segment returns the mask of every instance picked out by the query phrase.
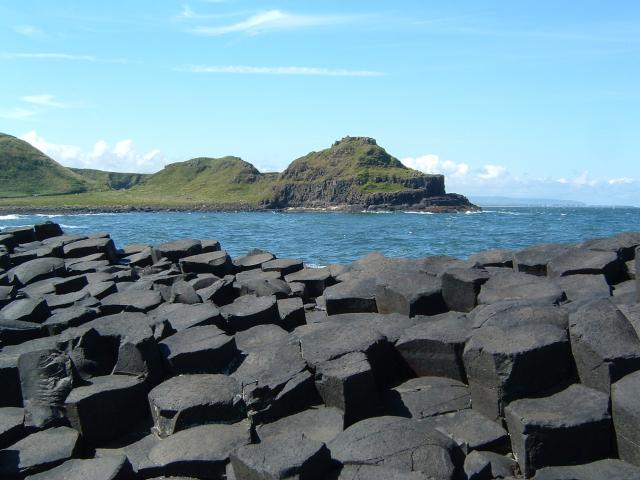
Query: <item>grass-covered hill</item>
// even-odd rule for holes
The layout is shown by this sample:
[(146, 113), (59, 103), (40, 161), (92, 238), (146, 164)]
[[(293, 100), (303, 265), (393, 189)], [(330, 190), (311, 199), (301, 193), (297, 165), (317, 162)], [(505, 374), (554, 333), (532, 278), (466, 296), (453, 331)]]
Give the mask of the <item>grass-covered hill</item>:
[[(444, 190), (444, 178), (440, 175), (426, 175), (406, 167), (396, 158), (389, 154), (372, 139), (364, 137), (346, 137), (326, 149), (311, 153), (293, 161), (283, 173), (261, 173), (252, 165), (237, 157), (210, 158), (202, 157), (168, 165), (155, 174), (148, 175), (65, 168), (27, 143), (7, 135), (1, 135), (0, 142), (0, 206), (15, 206), (29, 208), (94, 208), (117, 207), (182, 208), (248, 208), (327, 207), (351, 205), (416, 204), (429, 198), (446, 196)], [(457, 197), (451, 201), (461, 203)]]
[(91, 169), (86, 169), (70, 168), (71, 171), (79, 175), (91, 183), (91, 190), (103, 191), (128, 189), (144, 181), (150, 175), (146, 174), (113, 172)]
[(10, 135), (0, 133), (0, 197), (16, 197), (38, 195), (57, 195), (84, 192), (90, 189), (90, 183), (81, 175), (59, 164), (26, 142)]

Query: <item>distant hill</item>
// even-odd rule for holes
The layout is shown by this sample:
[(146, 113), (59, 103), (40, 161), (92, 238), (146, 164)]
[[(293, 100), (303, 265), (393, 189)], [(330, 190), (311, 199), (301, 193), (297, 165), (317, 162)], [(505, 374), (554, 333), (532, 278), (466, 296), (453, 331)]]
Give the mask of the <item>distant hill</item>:
[(81, 175), (59, 164), (28, 143), (13, 136), (0, 133), (0, 197), (15, 197), (37, 195), (53, 195), (85, 192), (91, 188), (90, 182)]
[(251, 164), (233, 156), (218, 158), (201, 157), (168, 165), (158, 172), (150, 175), (65, 168), (22, 140), (3, 134), (4, 143), (0, 142), (0, 165), (4, 166), (0, 184), (0, 204), (29, 207), (109, 207), (247, 209), (318, 208), (419, 208), (437, 210), (452, 210), (475, 208), (464, 196), (446, 193), (443, 175), (428, 175), (408, 168), (378, 145), (374, 139), (363, 137), (346, 137), (326, 149), (295, 159), (283, 173), (261, 173)]
[(498, 206), (531, 207), (583, 207), (587, 205), (582, 202), (567, 200), (535, 198), (516, 198), (497, 196), (474, 196), (470, 199), (478, 205), (487, 207), (494, 206)]
[(88, 169), (68, 168), (73, 172), (79, 175), (90, 183), (93, 189), (103, 191), (128, 189), (143, 182), (149, 176), (148, 174), (130, 173), (111, 172), (92, 169)]

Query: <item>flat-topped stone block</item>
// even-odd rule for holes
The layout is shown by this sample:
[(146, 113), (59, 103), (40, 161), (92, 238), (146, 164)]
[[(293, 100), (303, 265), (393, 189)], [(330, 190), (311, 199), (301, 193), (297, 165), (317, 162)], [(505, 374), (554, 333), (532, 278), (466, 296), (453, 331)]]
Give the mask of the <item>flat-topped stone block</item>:
[(537, 324), (504, 329), (488, 326), (477, 330), (466, 344), (463, 356), (474, 409), (495, 421), (502, 416), (506, 404), (516, 399), (539, 393), (572, 380), (572, 371), (571, 351), (566, 331), (549, 324)]
[(587, 303), (570, 315), (570, 326), (569, 330), (573, 355), (581, 383), (609, 394), (611, 384), (627, 374), (640, 369), (640, 339), (636, 330), (619, 308), (610, 299), (599, 299)]
[(405, 382), (389, 391), (385, 399), (387, 412), (391, 415), (421, 419), (463, 410), (471, 408), (471, 400), (468, 387), (460, 381), (439, 377), (419, 377)]
[(151, 413), (154, 423), (153, 431), (160, 437), (166, 437), (179, 431), (195, 426), (205, 424), (224, 423), (229, 424), (236, 423), (244, 418), (244, 406), (241, 387), (233, 378), (223, 375), (203, 374), (182, 375), (171, 378), (162, 383), (149, 392), (148, 396)]
[(325, 444), (296, 433), (286, 433), (267, 438), (259, 444), (242, 446), (231, 455), (230, 460), (236, 480), (300, 478), (322, 480), (324, 476), (332, 467), (331, 455)]
[(612, 424), (609, 412), (609, 399), (606, 394), (579, 384), (575, 384), (549, 397), (517, 400), (508, 405), (505, 410), (507, 424), (511, 437), (513, 451), (524, 474), (528, 477), (533, 475), (538, 469), (548, 466), (584, 463), (608, 457), (611, 452), (612, 440)]
[(167, 370), (174, 374), (217, 373), (225, 372), (229, 366), (237, 357), (238, 351), (233, 337), (225, 335), (223, 331), (214, 326), (199, 326), (186, 329), (168, 337), (158, 343), (160, 352), (164, 359)]
[(0, 450), (0, 475), (4, 478), (22, 478), (27, 475), (32, 475), (53, 468), (69, 459), (77, 456), (80, 452), (80, 436), (78, 432), (71, 428), (63, 426), (40, 431), (32, 434), (15, 443), (4, 450)]
[(619, 458), (640, 467), (640, 370), (624, 377), (612, 385), (611, 396), (612, 413), (617, 443)]
[(125, 433), (147, 413), (146, 394), (146, 388), (144, 382), (136, 377), (125, 375), (110, 375), (101, 377), (94, 377), (89, 385), (74, 388), (67, 397), (65, 403), (66, 415), (71, 425), (82, 434), (83, 439), (92, 445), (98, 445), (113, 439)]
[(199, 240), (187, 239), (183, 239), (164, 243), (156, 247), (158, 258), (164, 257), (176, 264), (180, 259), (191, 256), (200, 254), (202, 251), (202, 245)]
[(451, 312), (432, 317), (428, 320), (420, 316), (417, 324), (406, 329), (396, 344), (396, 348), (402, 357), (417, 376), (441, 376), (466, 382), (466, 375), (462, 357), (465, 344), (471, 334), (468, 319), (464, 314)]
[(433, 478), (453, 479), (456, 468), (454, 461), (456, 447), (452, 441), (423, 422), (399, 417), (384, 416), (363, 420), (349, 427), (328, 444), (333, 458), (345, 465), (366, 465), (379, 466), (402, 472), (421, 472)]
[(284, 417), (274, 422), (258, 425), (255, 432), (261, 441), (267, 438), (287, 433), (294, 433), (319, 442), (327, 443), (334, 439), (338, 434), (344, 430), (344, 415), (342, 411), (336, 408), (319, 406), (305, 410), (295, 414)]
[(178, 476), (192, 476), (196, 478), (222, 480), (226, 478), (227, 466), (231, 453), (251, 442), (250, 433), (250, 426), (246, 421), (231, 425), (207, 425), (199, 426), (178, 432), (152, 447), (148, 454), (149, 464), (138, 470), (144, 477), (161, 476), (173, 477)]

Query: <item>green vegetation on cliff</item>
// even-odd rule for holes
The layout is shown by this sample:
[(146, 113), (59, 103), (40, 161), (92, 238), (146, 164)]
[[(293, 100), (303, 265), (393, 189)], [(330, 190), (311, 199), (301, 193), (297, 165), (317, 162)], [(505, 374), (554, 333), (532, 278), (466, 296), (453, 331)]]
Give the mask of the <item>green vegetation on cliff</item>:
[(346, 137), (324, 150), (311, 153), (293, 161), (283, 173), (261, 173), (252, 165), (237, 157), (210, 158), (202, 157), (168, 165), (158, 172), (150, 175), (65, 168), (27, 143), (14, 137), (0, 134), (0, 205), (45, 208), (73, 207), (78, 208), (106, 207), (197, 208), (203, 207), (224, 208), (249, 208), (299, 206), (326, 206), (393, 201), (394, 197), (418, 201), (422, 198), (444, 194), (443, 176), (424, 174), (406, 167), (396, 158), (389, 154), (372, 139), (363, 137)]
[(15, 197), (37, 195), (54, 195), (84, 192), (90, 189), (90, 183), (80, 175), (56, 162), (26, 142), (15, 137), (0, 133), (0, 197)]
[(377, 193), (399, 191), (405, 188), (401, 181), (424, 176), (421, 172), (407, 168), (396, 158), (387, 153), (385, 149), (377, 145), (374, 139), (365, 137), (346, 137), (334, 143), (331, 148), (325, 149), (318, 152), (312, 152), (293, 161), (281, 175), (281, 180), (288, 182), (319, 182), (331, 180), (342, 180), (353, 181), (357, 188), (364, 193)]

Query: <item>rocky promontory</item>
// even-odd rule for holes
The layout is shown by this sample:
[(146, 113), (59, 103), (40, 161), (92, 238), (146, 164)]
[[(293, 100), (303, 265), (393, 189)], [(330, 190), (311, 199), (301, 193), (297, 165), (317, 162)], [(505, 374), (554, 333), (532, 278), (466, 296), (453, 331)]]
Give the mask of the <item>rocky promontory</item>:
[(189, 210), (350, 210), (421, 210), (437, 212), (450, 212), (478, 210), (464, 195), (446, 193), (444, 175), (425, 174), (408, 168), (378, 145), (374, 139), (365, 137), (345, 137), (326, 149), (308, 154), (295, 160), (281, 173), (262, 173), (251, 164), (235, 156), (217, 158), (201, 157), (170, 164), (153, 174), (122, 173), (64, 167), (26, 142), (9, 135), (0, 134), (0, 209), (40, 212), (66, 211)]
[(127, 480), (170, 478), (213, 479), (423, 480), (532, 478), (536, 479), (627, 480), (640, 478), (640, 252), (640, 233), (628, 233), (571, 244), (546, 244), (517, 251), (499, 250), (480, 252), (465, 260), (444, 256), (411, 259), (389, 258), (374, 252), (350, 264), (310, 268), (300, 259), (279, 258), (273, 253), (255, 249), (232, 259), (216, 239), (180, 239), (159, 245), (137, 244), (117, 246), (107, 233), (68, 235), (54, 222), (0, 231), (0, 478)]

